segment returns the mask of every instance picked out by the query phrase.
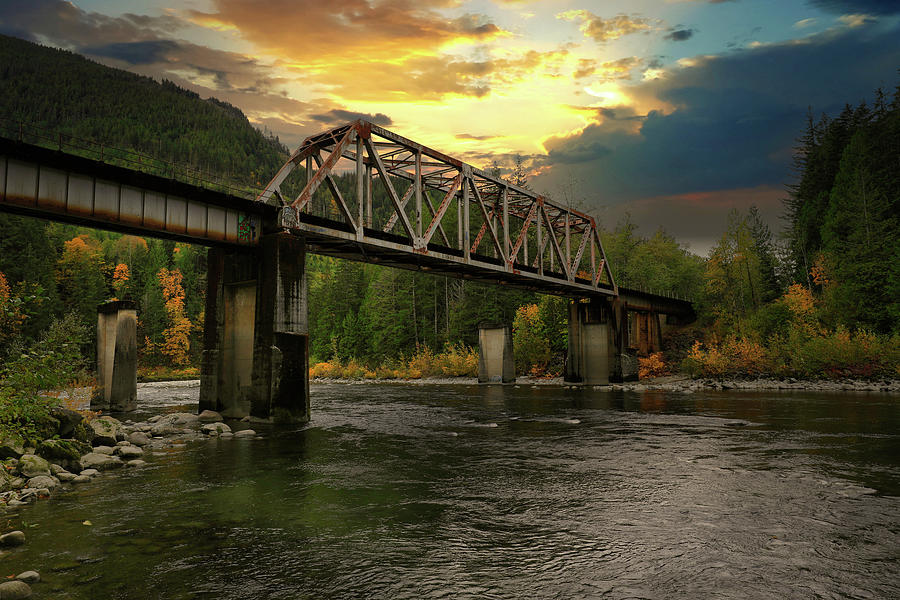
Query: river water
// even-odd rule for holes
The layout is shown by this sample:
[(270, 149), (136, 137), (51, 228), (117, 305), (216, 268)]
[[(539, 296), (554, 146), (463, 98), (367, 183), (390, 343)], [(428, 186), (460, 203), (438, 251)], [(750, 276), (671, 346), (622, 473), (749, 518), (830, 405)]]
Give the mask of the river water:
[[(614, 392), (545, 386), (311, 385), (313, 422), (301, 429), (277, 430), (254, 426), (264, 439), (204, 440), (155, 452), (145, 468), (118, 472), (3, 517), (8, 528), (24, 528), (29, 543), (0, 559), (5, 575), (35, 568), (46, 581), (35, 585), (36, 598), (109, 599), (496, 598), (900, 598), (900, 397), (873, 393)], [(141, 412), (196, 411), (197, 388), (160, 387), (140, 389)]]

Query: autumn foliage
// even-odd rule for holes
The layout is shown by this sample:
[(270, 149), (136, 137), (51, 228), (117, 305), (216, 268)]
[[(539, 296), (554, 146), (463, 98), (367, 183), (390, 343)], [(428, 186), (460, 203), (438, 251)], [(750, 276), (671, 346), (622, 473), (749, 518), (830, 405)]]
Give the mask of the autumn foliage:
[(159, 350), (165, 356), (176, 366), (183, 366), (189, 364), (190, 336), (192, 326), (191, 321), (186, 317), (184, 304), (185, 294), (182, 284), (183, 277), (180, 270), (163, 268), (159, 271), (157, 276), (162, 289), (168, 325), (163, 334), (164, 339)]

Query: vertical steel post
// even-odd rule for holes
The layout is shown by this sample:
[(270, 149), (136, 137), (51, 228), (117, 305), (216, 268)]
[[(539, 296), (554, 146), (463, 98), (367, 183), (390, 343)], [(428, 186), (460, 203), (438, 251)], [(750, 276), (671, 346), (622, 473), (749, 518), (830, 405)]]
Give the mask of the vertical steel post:
[(416, 221), (416, 233), (417, 237), (421, 238), (423, 233), (423, 223), (422, 204), (423, 200), (422, 193), (422, 173), (421, 166), (422, 154), (421, 149), (417, 149), (415, 159), (415, 199)]
[(363, 159), (363, 141), (361, 136), (357, 132), (356, 139), (356, 169), (357, 187), (356, 191), (358, 206), (357, 234), (358, 239), (362, 239), (365, 214), (364, 210), (365, 202), (365, 171)]
[[(510, 257), (510, 233), (509, 222), (508, 199), (508, 186), (503, 186), (502, 193), (502, 208), (503, 230), (503, 241), (504, 257), (506, 261), (509, 261)], [(511, 264), (507, 262), (507, 270), (511, 270)]]

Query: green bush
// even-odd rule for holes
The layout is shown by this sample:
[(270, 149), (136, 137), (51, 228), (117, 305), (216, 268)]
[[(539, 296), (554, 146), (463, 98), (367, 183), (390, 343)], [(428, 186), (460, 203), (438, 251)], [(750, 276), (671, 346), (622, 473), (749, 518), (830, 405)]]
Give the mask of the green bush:
[(85, 365), (80, 349), (88, 337), (87, 328), (80, 323), (76, 314), (71, 313), (60, 319), (54, 321), (38, 341), (26, 347), (17, 347), (0, 369), (0, 437), (10, 434), (18, 434), (33, 443), (38, 442), (45, 425), (48, 421), (50, 408), (58, 404), (58, 399), (53, 394), (85, 375)]

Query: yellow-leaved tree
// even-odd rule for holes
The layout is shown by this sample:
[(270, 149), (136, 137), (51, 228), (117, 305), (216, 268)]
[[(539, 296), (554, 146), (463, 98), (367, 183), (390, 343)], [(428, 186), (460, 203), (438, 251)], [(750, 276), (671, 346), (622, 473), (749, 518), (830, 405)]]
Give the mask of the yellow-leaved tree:
[(170, 360), (174, 366), (186, 366), (189, 362), (190, 338), (192, 324), (185, 314), (184, 300), (185, 294), (182, 284), (182, 272), (178, 269), (161, 268), (157, 276), (162, 290), (167, 318), (168, 326), (163, 332), (164, 340), (159, 351)]

